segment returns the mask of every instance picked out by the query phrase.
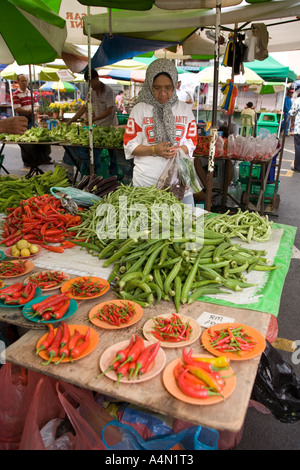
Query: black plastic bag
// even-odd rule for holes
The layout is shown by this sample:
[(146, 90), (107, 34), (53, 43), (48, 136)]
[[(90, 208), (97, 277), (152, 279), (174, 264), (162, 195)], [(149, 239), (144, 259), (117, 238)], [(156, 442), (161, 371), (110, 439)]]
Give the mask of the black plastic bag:
[(257, 374), (252, 392), (251, 399), (263, 404), (267, 408), (271, 411), (274, 416), (281, 422), (290, 423), (297, 422), (300, 418), (300, 380), (296, 375), (291, 365), (283, 359), (279, 352), (267, 341), (267, 345), (265, 350), (262, 354)]

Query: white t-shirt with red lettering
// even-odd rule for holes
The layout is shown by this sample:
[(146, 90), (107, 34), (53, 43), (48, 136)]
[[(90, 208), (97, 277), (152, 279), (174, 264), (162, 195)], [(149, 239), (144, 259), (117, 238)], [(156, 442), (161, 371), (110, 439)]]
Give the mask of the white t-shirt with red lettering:
[[(147, 145), (151, 146), (155, 144), (153, 132), (153, 112), (154, 106), (142, 102), (135, 105), (130, 114), (126, 127), (124, 138), (124, 145), (125, 157), (127, 160), (134, 158), (133, 185), (147, 187), (156, 185), (169, 160), (158, 156), (136, 156), (132, 155), (133, 150), (139, 145)], [(190, 106), (185, 103), (178, 100), (172, 108), (176, 121), (176, 141), (179, 146), (186, 145), (189, 151), (189, 156), (193, 157), (193, 152), (197, 144), (197, 127), (194, 115)], [(187, 191), (185, 195), (191, 194), (191, 191)]]

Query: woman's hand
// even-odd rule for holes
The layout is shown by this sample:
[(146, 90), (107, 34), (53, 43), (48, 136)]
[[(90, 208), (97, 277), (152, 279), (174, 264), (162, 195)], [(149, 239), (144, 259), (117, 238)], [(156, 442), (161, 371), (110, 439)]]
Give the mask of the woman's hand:
[(171, 146), (170, 142), (161, 142), (163, 143), (156, 144), (155, 147), (156, 155), (167, 159), (173, 158), (175, 156), (176, 152), (178, 149), (179, 148), (175, 146)]

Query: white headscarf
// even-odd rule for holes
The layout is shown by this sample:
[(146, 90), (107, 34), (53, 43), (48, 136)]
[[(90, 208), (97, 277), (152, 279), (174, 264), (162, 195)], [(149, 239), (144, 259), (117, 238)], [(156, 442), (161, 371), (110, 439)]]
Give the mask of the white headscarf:
[[(155, 141), (157, 143), (168, 141), (170, 141), (172, 145), (175, 143), (176, 129), (176, 125), (175, 118), (172, 112), (172, 106), (176, 103), (178, 99), (176, 91), (178, 80), (178, 73), (175, 65), (171, 60), (165, 59), (156, 59), (148, 66), (144, 84), (138, 96), (136, 103), (143, 102), (154, 106), (153, 115), (153, 122)], [(161, 73), (167, 73), (170, 77), (174, 86), (173, 93), (170, 99), (167, 103), (159, 103), (154, 97), (152, 90), (153, 82), (156, 76)]]

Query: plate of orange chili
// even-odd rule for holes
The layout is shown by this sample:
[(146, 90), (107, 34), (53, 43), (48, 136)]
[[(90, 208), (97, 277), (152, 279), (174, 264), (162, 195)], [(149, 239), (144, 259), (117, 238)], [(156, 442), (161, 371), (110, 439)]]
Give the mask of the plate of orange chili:
[[(159, 374), (163, 369), (166, 363), (166, 357), (164, 352), (160, 347), (154, 360), (148, 368), (147, 372), (135, 379), (129, 379), (128, 375), (123, 375), (125, 376), (118, 380), (118, 376), (115, 370), (110, 370), (105, 373), (105, 375), (112, 380), (117, 382), (129, 384), (134, 383), (139, 383), (150, 380)], [(99, 363), (101, 371), (105, 371), (107, 370), (119, 351), (126, 348), (129, 344), (131, 340), (126, 340), (115, 344), (108, 348), (102, 355)], [(145, 348), (151, 344), (155, 344), (153, 342), (145, 341), (144, 342)]]
[(167, 348), (174, 348), (183, 347), (193, 343), (200, 337), (201, 331), (200, 325), (193, 319), (185, 315), (172, 313), (174, 314), (167, 314), (157, 315), (148, 320), (143, 327), (143, 333), (146, 339), (150, 341), (161, 341), (161, 346)]
[(259, 356), (264, 350), (266, 346), (266, 341), (263, 335), (258, 331), (248, 325), (237, 323), (220, 323), (212, 326), (204, 331), (201, 338), (202, 344), (207, 351), (216, 356), (225, 356), (231, 360), (247, 360)]
[(1, 261), (0, 264), (0, 277), (3, 278), (12, 278), (16, 277), (21, 276), (30, 272), (34, 269), (34, 265), (32, 262), (28, 261), (24, 261), (19, 259), (20, 260)]
[[(179, 357), (168, 363), (163, 372), (163, 383), (168, 392), (173, 396), (178, 399), (184, 402), (189, 404), (202, 405), (210, 405), (222, 402), (230, 396), (233, 392), (236, 386), (236, 376), (233, 370), (230, 366), (223, 370), (219, 371), (220, 376), (225, 380), (224, 386), (220, 395), (216, 395), (208, 396), (204, 398), (197, 398), (190, 396), (185, 393), (180, 389), (175, 376), (175, 371), (178, 364), (183, 364), (183, 360)], [(194, 357), (202, 358), (212, 357), (204, 354), (195, 354)]]
[[(73, 358), (72, 361), (78, 360), (86, 356), (92, 352), (97, 346), (99, 341), (99, 337), (97, 332), (92, 328), (89, 327), (89, 326), (72, 324), (68, 326), (70, 334), (70, 341), (77, 331), (78, 333), (78, 341), (75, 346), (80, 346), (84, 340), (83, 336), (87, 334), (88, 329), (90, 329), (89, 339), (89, 343), (86, 349), (77, 357)], [(46, 361), (49, 361), (50, 357), (49, 356), (46, 349), (38, 351), (44, 341), (47, 340), (49, 332), (41, 337), (37, 343), (36, 348), (40, 357)], [(58, 355), (52, 357), (50, 362), (53, 363), (60, 361), (61, 362), (71, 362), (70, 357), (61, 357), (58, 351)], [(54, 338), (57, 333), (59, 327), (54, 329)]]
[(92, 308), (89, 313), (89, 320), (95, 325), (105, 329), (116, 329), (125, 328), (138, 322), (142, 318), (143, 310), (140, 305), (132, 301), (117, 299), (100, 303)]
[(99, 277), (91, 276), (81, 276), (79, 277), (70, 279), (64, 283), (61, 287), (61, 292), (65, 294), (74, 299), (82, 300), (85, 299), (92, 299), (103, 295), (109, 290), (110, 286), (107, 280), (103, 279)]

